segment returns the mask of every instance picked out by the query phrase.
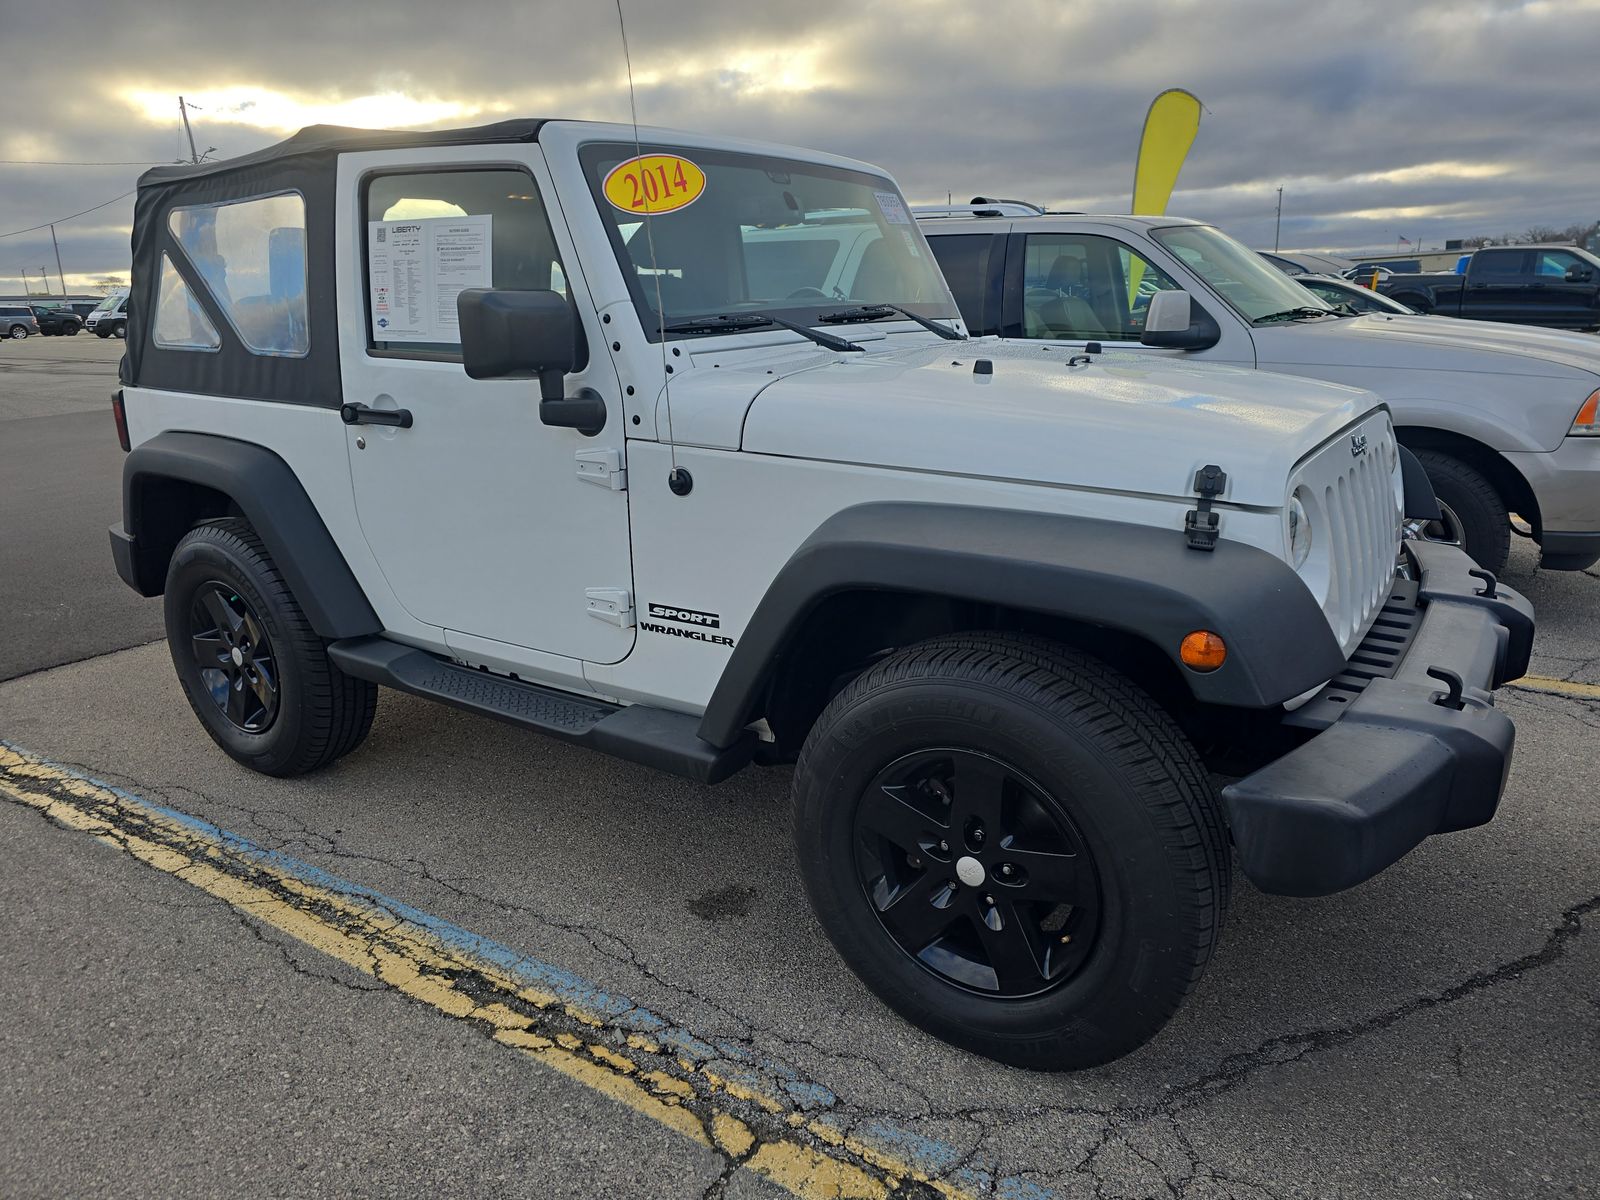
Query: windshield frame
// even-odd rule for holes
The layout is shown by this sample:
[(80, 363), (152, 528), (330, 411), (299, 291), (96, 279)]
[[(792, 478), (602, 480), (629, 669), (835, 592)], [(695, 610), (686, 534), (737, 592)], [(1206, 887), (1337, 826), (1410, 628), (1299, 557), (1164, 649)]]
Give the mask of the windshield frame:
[[(1341, 315), (1323, 299), (1259, 257), (1256, 253), (1215, 226), (1196, 223), (1185, 223), (1151, 228), (1150, 235), (1177, 263), (1202, 282), (1210, 292), (1220, 299), (1248, 324), (1254, 327), (1263, 319), (1277, 313), (1299, 308), (1321, 309), (1336, 317)], [(1182, 235), (1195, 235), (1218, 239), (1224, 244), (1236, 249), (1239, 262), (1247, 263), (1259, 279), (1272, 279), (1272, 291), (1280, 284), (1286, 289), (1280, 302), (1274, 301), (1260, 313), (1251, 315), (1195, 263), (1181, 253), (1170, 239)]]
[[(733, 159), (755, 164), (764, 170), (801, 174), (858, 184), (874, 191), (893, 192), (908, 215), (911, 209), (896, 183), (886, 175), (805, 158), (731, 148), (673, 144), (653, 141), (641, 143), (607, 138), (584, 142), (578, 150), (580, 167), (646, 339), (649, 343), (775, 333), (773, 325), (699, 332), (663, 332), (663, 325), (727, 313), (773, 313), (803, 326), (829, 328), (819, 318), (839, 310), (865, 306), (868, 302), (847, 297), (797, 303), (756, 299), (707, 310), (658, 313), (623, 239), (622, 223), (612, 218), (613, 207), (603, 192), (605, 173), (599, 162), (620, 152), (624, 160), (655, 154), (679, 155), (696, 162), (725, 163)], [(962, 321), (960, 311), (923, 232), (913, 216), (907, 226), (890, 225), (867, 212), (862, 220), (876, 223), (882, 229), (904, 228), (915, 243), (941, 293), (938, 302), (919, 302), (903, 297), (896, 303), (920, 316), (954, 325)], [(882, 318), (883, 323), (915, 324), (904, 316), (894, 312)], [(820, 229), (829, 223), (821, 220), (807, 226)], [(649, 219), (660, 220), (671, 216), (670, 211)]]

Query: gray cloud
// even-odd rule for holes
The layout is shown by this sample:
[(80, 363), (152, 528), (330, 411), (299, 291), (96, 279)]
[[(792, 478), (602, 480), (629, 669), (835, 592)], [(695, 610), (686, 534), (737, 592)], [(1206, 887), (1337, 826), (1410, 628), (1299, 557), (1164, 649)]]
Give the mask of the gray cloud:
[[(1170, 211), (1216, 221), (1254, 245), (1270, 245), (1276, 186), (1285, 185), (1284, 246), (1361, 248), (1392, 245), (1397, 234), (1419, 241), (1600, 218), (1594, 184), (1600, 134), (1589, 100), (1600, 33), (1596, 0), (1423, 0), (1315, 5), (1267, 0), (1178, 0), (1140, 5), (1108, 0), (926, 0), (811, 0), (806, 5), (625, 0), (642, 121), (825, 148), (885, 165), (915, 200), (1001, 193), (1073, 208), (1126, 209), (1136, 140), (1150, 97), (1167, 86), (1190, 87), (1209, 109)], [(610, 3), (387, 3), (382, 6), (222, 1), (139, 5), (137, 18), (101, 28), (71, 6), (18, 5), (6, 17), (0, 60), (9, 95), (37, 98), (32, 125), (0, 131), (0, 159), (170, 160), (186, 152), (174, 98), (231, 88), (259, 114), (283, 95), (312, 106), (389, 93), (492, 110), (434, 124), (463, 124), (511, 112), (626, 120), (628, 108), (614, 9)], [(0, 233), (74, 212), (131, 187), (138, 169), (0, 166)], [(69, 277), (125, 271), (130, 201), (58, 227)], [(225, 155), (247, 151), (282, 136), (210, 111), (196, 114), (196, 139)], [(47, 233), (0, 240), (0, 290), (17, 286), (16, 271), (53, 263)], [(140, 92), (170, 98), (148, 113), (130, 98)], [(770, 86), (787, 73), (811, 86)]]

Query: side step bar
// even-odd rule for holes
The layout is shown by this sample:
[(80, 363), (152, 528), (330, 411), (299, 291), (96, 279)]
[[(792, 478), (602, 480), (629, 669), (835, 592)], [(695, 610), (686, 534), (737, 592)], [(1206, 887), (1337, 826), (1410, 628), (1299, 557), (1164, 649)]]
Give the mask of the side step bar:
[(641, 705), (620, 706), (462, 666), (420, 650), (373, 635), (336, 641), (328, 646), (329, 657), (344, 673), (481, 714), (702, 783), (718, 783), (749, 763), (758, 743), (749, 731), (731, 747), (722, 750), (698, 737), (699, 717)]

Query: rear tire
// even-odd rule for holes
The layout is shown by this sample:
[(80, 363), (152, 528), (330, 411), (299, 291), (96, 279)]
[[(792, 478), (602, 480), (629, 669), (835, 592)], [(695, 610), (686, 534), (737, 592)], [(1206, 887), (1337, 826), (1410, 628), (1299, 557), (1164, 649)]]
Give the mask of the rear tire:
[(29, 331), (26, 326), (18, 324), (10, 327), (9, 332), (9, 337), (14, 340), (23, 340), (29, 336)]
[(1463, 549), (1485, 569), (1496, 574), (1504, 572), (1509, 559), (1511, 527), (1508, 507), (1490, 481), (1474, 468), (1444, 452), (1422, 449), (1417, 454), (1440, 501), (1452, 512), (1459, 527), (1455, 532)]
[(287, 777), (315, 770), (354, 750), (369, 732), (376, 708), (377, 685), (345, 675), (329, 660), (326, 649), (249, 524), (240, 518), (216, 519), (193, 528), (178, 544), (170, 562), (164, 599), (164, 612), (169, 648), (180, 683), (195, 714), (218, 745), (239, 763), (269, 775)]
[(889, 656), (848, 685), (817, 720), (801, 753), (794, 779), (795, 833), (802, 877), (819, 920), (843, 958), (886, 1004), (929, 1033), (996, 1060), (1031, 1069), (1077, 1069), (1108, 1062), (1142, 1045), (1162, 1028), (1199, 980), (1215, 945), (1228, 895), (1231, 861), (1216, 796), (1192, 747), (1167, 714), (1133, 683), (1098, 660), (1038, 638), (981, 633), (938, 638)]

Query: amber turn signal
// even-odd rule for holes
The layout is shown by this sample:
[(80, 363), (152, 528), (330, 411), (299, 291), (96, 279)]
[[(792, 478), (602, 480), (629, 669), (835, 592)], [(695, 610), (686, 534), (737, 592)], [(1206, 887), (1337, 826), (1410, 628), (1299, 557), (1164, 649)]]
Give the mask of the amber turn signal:
[(1207, 630), (1195, 630), (1186, 635), (1180, 644), (1180, 659), (1187, 666), (1199, 672), (1209, 672), (1220, 668), (1224, 663), (1227, 651), (1223, 639), (1215, 633)]

